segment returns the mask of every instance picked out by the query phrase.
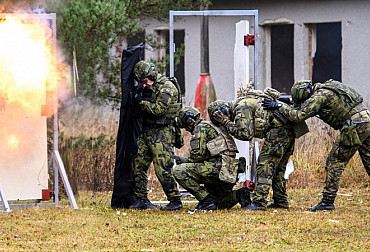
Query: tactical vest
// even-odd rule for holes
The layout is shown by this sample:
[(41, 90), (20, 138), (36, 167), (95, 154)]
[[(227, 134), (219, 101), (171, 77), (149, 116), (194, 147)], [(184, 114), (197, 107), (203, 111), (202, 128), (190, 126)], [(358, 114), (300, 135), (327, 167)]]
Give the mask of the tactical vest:
[(159, 117), (149, 118), (144, 118), (144, 121), (151, 123), (153, 123), (159, 125), (167, 125), (173, 123), (175, 118), (177, 117), (180, 110), (182, 106), (181, 90), (176, 78), (174, 77), (169, 78), (164, 76), (162, 76), (158, 81), (159, 85), (152, 94), (150, 98), (148, 99), (154, 102), (158, 99), (162, 99), (159, 96), (160, 91), (167, 81), (171, 81), (175, 86), (177, 90), (178, 94), (177, 95), (177, 100), (168, 104), (168, 108), (165, 114)]
[(221, 163), (221, 168), (219, 174), (219, 180), (229, 183), (235, 183), (237, 179), (238, 172), (240, 165), (240, 160), (235, 158), (238, 152), (236, 144), (233, 138), (227, 131), (224, 127), (219, 127), (215, 126), (212, 122), (208, 121), (202, 121), (212, 127), (218, 134), (219, 136), (212, 140), (207, 143), (207, 148), (212, 156), (221, 155), (222, 162)]
[(210, 140), (212, 141), (207, 142), (207, 147), (212, 156), (215, 156), (221, 154), (225, 154), (229, 156), (235, 157), (238, 152), (236, 144), (233, 138), (227, 131), (224, 127), (219, 127), (215, 126), (212, 122), (208, 121), (201, 121), (206, 124), (207, 124), (213, 128), (218, 134), (219, 136), (214, 139)]
[(275, 118), (272, 111), (263, 109), (262, 100), (266, 98), (269, 99), (274, 100), (280, 96), (279, 92), (271, 88), (267, 88), (263, 93), (261, 90), (252, 90), (248, 91), (244, 97), (241, 97), (241, 99), (246, 99), (246, 102), (254, 112), (254, 137), (261, 138), (265, 138), (265, 133), (269, 130), (271, 126), (277, 126), (282, 125)]
[(362, 96), (355, 90), (337, 81), (331, 79), (326, 82), (322, 84), (317, 82), (316, 89), (327, 89), (332, 91), (337, 95), (329, 105), (333, 109), (328, 110), (324, 110), (319, 113), (320, 118), (324, 121), (330, 125), (335, 129), (340, 129), (351, 117), (353, 115), (367, 108), (362, 105), (363, 100)]

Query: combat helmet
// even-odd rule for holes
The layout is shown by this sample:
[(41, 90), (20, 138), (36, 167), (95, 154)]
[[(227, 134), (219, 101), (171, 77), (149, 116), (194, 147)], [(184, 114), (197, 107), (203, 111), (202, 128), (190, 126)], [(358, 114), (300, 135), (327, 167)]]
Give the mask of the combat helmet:
[(177, 123), (180, 128), (184, 128), (188, 131), (191, 132), (194, 130), (196, 123), (197, 119), (198, 121), (200, 117), (200, 113), (199, 110), (193, 107), (187, 106), (186, 106), (180, 110), (178, 118)]
[(313, 86), (310, 80), (302, 80), (295, 82), (291, 89), (291, 93), (293, 102), (299, 104), (303, 102), (309, 98), (312, 94), (312, 88)]
[(216, 100), (216, 101), (210, 103), (208, 107), (208, 112), (210, 119), (213, 123), (218, 125), (219, 124), (214, 118), (213, 114), (218, 110), (220, 110), (223, 114), (227, 116), (231, 119), (232, 113), (230, 106), (230, 104), (224, 101), (220, 100)]
[(134, 69), (134, 77), (136, 81), (141, 82), (146, 78), (147, 78), (150, 80), (154, 81), (156, 80), (157, 72), (154, 64), (147, 61), (142, 60), (135, 64)]

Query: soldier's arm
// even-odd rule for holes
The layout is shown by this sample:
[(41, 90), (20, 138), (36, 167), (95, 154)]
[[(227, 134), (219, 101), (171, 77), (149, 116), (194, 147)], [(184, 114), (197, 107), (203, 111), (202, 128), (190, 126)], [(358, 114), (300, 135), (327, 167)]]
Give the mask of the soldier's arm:
[(168, 105), (174, 100), (177, 100), (177, 97), (178, 93), (176, 88), (170, 81), (166, 81), (166, 82), (161, 88), (158, 98), (155, 102), (151, 102), (146, 100), (142, 100), (140, 103), (140, 108), (144, 111), (155, 116), (161, 116), (165, 114), (168, 109)]
[(237, 139), (245, 141), (249, 141), (253, 138), (254, 134), (254, 121), (252, 113), (250, 109), (239, 109), (237, 108), (235, 117), (234, 122), (230, 122), (226, 125), (225, 126), (229, 133)]
[(321, 89), (316, 91), (313, 95), (302, 104), (301, 108), (293, 108), (293, 107), (286, 104), (281, 104), (283, 105), (279, 108), (279, 112), (280, 112), (290, 121), (294, 122), (298, 122), (303, 121), (318, 114), (318, 113), (325, 105), (332, 96), (333, 95), (332, 91), (325, 90), (321, 90)]

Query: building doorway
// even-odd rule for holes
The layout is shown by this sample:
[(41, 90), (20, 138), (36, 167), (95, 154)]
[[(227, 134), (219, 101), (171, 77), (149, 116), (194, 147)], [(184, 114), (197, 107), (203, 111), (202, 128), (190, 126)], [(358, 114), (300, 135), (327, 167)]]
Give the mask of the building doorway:
[(329, 79), (333, 79), (338, 81), (342, 81), (341, 70), (342, 35), (341, 32), (341, 22), (335, 22), (331, 23), (319, 23), (315, 25), (313, 30), (316, 31), (316, 52), (314, 52), (312, 71), (312, 80), (314, 83), (319, 82), (323, 83)]
[(282, 25), (272, 25), (271, 28), (271, 87), (281, 92), (286, 94), (290, 94), (290, 89), (294, 82), (294, 24), (284, 24)]

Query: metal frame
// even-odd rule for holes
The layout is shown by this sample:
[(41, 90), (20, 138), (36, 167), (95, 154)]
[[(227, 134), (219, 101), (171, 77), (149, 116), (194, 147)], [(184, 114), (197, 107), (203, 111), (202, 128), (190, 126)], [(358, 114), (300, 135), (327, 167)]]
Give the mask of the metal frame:
[(175, 49), (174, 38), (174, 16), (254, 16), (254, 30), (255, 34), (254, 57), (254, 77), (255, 89), (258, 89), (258, 10), (215, 10), (193, 11), (172, 11), (171, 9), (170, 14), (169, 46), (170, 52), (170, 76), (173, 77), (174, 75), (174, 53)]
[[(255, 39), (254, 48), (254, 85), (255, 89), (258, 89), (258, 41), (259, 37), (258, 32), (258, 10), (214, 10), (192, 11), (172, 11), (171, 9), (169, 20), (170, 24), (169, 35), (169, 40), (170, 62), (170, 76), (173, 77), (174, 75), (174, 53), (175, 49), (174, 36), (174, 16), (254, 16), (254, 35)], [(254, 153), (252, 161), (252, 171), (255, 170), (256, 165), (259, 154), (258, 139), (254, 137)], [(256, 181), (256, 174), (251, 174), (252, 180)], [(158, 203), (164, 203), (163, 201)], [(249, 147), (248, 152), (249, 154)]]
[[(37, 206), (58, 206), (59, 200), (59, 193), (58, 180), (59, 172), (61, 177), (70, 202), (71, 207), (74, 209), (78, 209), (78, 207), (72, 190), (67, 176), (63, 162), (59, 153), (58, 144), (58, 106), (56, 103), (54, 107), (53, 130), (53, 154), (54, 178), (54, 203), (50, 203), (20, 204), (12, 204), (9, 206), (5, 193), (0, 182), (0, 194), (3, 204), (5, 212), (11, 212), (10, 206), (18, 207)], [(32, 18), (39, 19), (52, 20), (52, 26), (54, 41), (56, 42), (56, 16), (55, 12), (50, 14), (10, 14), (13, 15), (23, 15), (28, 17), (31, 15)], [(56, 52), (57, 48), (54, 42), (54, 51)], [(0, 17), (6, 15), (8, 14), (0, 14)], [(56, 96), (58, 97), (57, 91)], [(56, 55), (55, 60), (56, 62)]]

